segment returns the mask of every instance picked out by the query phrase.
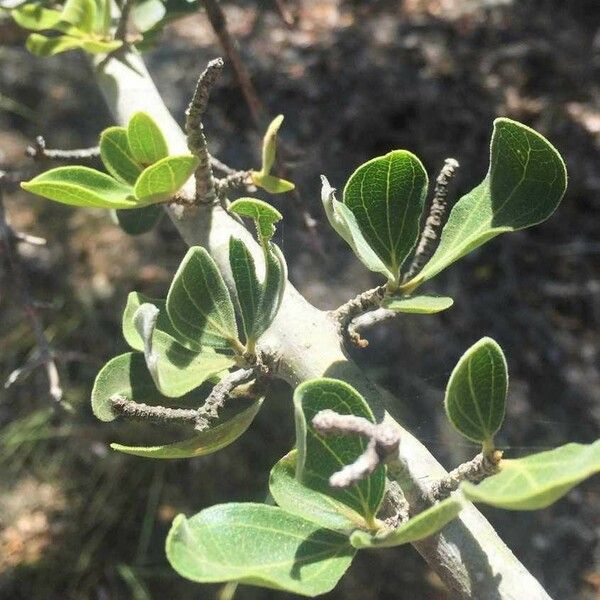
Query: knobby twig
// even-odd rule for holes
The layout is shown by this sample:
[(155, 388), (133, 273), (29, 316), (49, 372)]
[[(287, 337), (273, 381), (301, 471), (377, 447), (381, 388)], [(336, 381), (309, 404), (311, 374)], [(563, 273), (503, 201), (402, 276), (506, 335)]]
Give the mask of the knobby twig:
[(162, 423), (166, 422), (192, 424), (197, 431), (203, 431), (209, 428), (211, 421), (218, 419), (218, 412), (224, 405), (236, 387), (250, 380), (255, 374), (254, 369), (240, 369), (228, 375), (216, 384), (203, 405), (197, 409), (183, 409), (160, 406), (153, 406), (133, 401), (120, 394), (113, 395), (110, 399), (113, 409), (121, 415), (134, 419)]
[(347, 334), (352, 342), (356, 345), (363, 348), (367, 346), (368, 342), (360, 337), (356, 332), (352, 333), (348, 330), (348, 326), (354, 318), (368, 311), (379, 307), (385, 293), (385, 286), (380, 286), (363, 292), (339, 307), (330, 313), (332, 317), (338, 324), (340, 332), (343, 336)]
[(37, 136), (34, 143), (26, 148), (25, 155), (35, 160), (45, 159), (58, 160), (69, 160), (92, 159), (100, 156), (100, 150), (98, 146), (88, 148), (71, 150), (53, 149), (47, 149), (45, 139), (41, 136)]
[[(42, 321), (32, 296), (25, 271), (21, 261), (17, 246), (18, 242), (28, 238), (25, 236), (17, 235), (7, 222), (3, 200), (3, 185), (4, 173), (0, 171), (0, 239), (3, 243), (5, 257), (9, 272), (12, 274), (12, 279), (20, 291), (21, 303), (24, 311), (29, 320), (36, 339), (37, 349), (33, 356), (28, 360), (26, 364), (12, 372), (7, 379), (4, 385), (6, 389), (38, 368), (44, 366), (47, 375), (49, 396), (58, 404), (66, 409), (70, 408), (63, 400), (63, 392), (58, 371), (55, 360), (55, 355), (46, 337)], [(43, 240), (35, 238), (37, 244)]]
[(222, 58), (218, 58), (210, 61), (198, 80), (194, 94), (186, 112), (186, 121), (185, 125), (188, 147), (191, 153), (198, 157), (200, 161), (195, 173), (196, 187), (196, 194), (195, 198), (197, 202), (211, 204), (216, 196), (214, 179), (211, 166), (211, 161), (203, 131), (202, 117), (207, 107), (210, 91), (217, 79), (224, 65)]
[(388, 423), (375, 424), (364, 418), (353, 415), (342, 415), (332, 410), (326, 409), (316, 414), (312, 421), (312, 425), (319, 434), (324, 436), (333, 435), (359, 435), (369, 439), (366, 449), (353, 463), (345, 466), (330, 477), (329, 482), (332, 487), (345, 488), (356, 484), (374, 472), (379, 465), (397, 457), (400, 440), (399, 429)]
[(436, 247), (440, 232), (445, 221), (445, 217), (447, 209), (448, 191), (449, 184), (454, 176), (459, 164), (454, 158), (447, 158), (437, 178), (429, 213), (412, 262), (404, 277), (404, 281), (408, 281), (417, 275), (432, 255)]
[(450, 472), (444, 477), (431, 485), (429, 492), (430, 499), (433, 501), (439, 501), (449, 496), (451, 492), (455, 491), (462, 481), (470, 481), (475, 483), (491, 475), (496, 474), (499, 470), (499, 466), (502, 456), (502, 452), (497, 450), (488, 455), (481, 453), (476, 456), (472, 460), (462, 464)]
[(134, 4), (134, 0), (123, 0), (120, 7), (121, 12), (118, 23), (115, 33), (115, 39), (123, 41), (125, 44), (127, 41), (127, 37), (129, 21), (129, 17)]
[(251, 180), (250, 175), (250, 171), (243, 171), (234, 171), (231, 173), (220, 179), (215, 179), (215, 185), (217, 194), (220, 198), (224, 198), (230, 190), (238, 188), (256, 189)]
[(202, 0), (209, 21), (218, 38), (220, 43), (229, 62), (232, 66), (235, 78), (247, 105), (255, 125), (259, 124), (262, 111), (262, 105), (259, 99), (251, 79), (246, 69), (233, 39), (228, 31), (226, 17), (217, 0)]
[(352, 340), (359, 340), (359, 344), (362, 348), (368, 346), (368, 341), (362, 338), (361, 333), (362, 331), (375, 325), (397, 317), (398, 313), (392, 311), (384, 308), (377, 308), (377, 309), (359, 315), (352, 320), (348, 325), (348, 337)]

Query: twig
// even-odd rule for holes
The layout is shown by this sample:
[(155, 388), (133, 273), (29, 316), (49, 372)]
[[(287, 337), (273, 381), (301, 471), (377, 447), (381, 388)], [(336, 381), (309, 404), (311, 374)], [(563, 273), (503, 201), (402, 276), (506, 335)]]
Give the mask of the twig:
[(250, 77), (244, 65), (233, 39), (230, 35), (227, 26), (226, 17), (217, 0), (202, 0), (207, 16), (211, 25), (217, 36), (227, 58), (233, 69), (234, 75), (243, 95), (255, 125), (259, 124), (262, 111), (262, 105), (259, 99)]
[(368, 342), (364, 340), (355, 331), (353, 335), (348, 329), (348, 326), (354, 318), (371, 309), (379, 307), (385, 293), (385, 286), (380, 286), (363, 292), (339, 307), (330, 313), (332, 317), (338, 324), (340, 332), (344, 335), (347, 333), (351, 341), (356, 345), (363, 348), (368, 346)]
[(210, 163), (213, 169), (217, 170), (226, 175), (232, 175), (241, 172), (227, 165), (215, 157), (211, 155), (210, 158)]
[(54, 401), (66, 409), (71, 408), (62, 402), (63, 392), (57, 367), (54, 358), (54, 354), (45, 335), (43, 324), (33, 300), (25, 272), (16, 245), (19, 239), (7, 222), (3, 200), (3, 184), (4, 173), (0, 171), (0, 238), (3, 242), (4, 252), (9, 270), (12, 274), (13, 280), (20, 291), (22, 307), (29, 320), (36, 339), (37, 351), (29, 361), (22, 367), (12, 372), (7, 379), (4, 385), (6, 389), (38, 367), (44, 366), (46, 371), (49, 395)]
[(215, 198), (215, 186), (207, 144), (203, 131), (202, 117), (207, 107), (210, 91), (217, 79), (224, 65), (222, 58), (218, 58), (210, 61), (198, 80), (194, 94), (186, 112), (186, 121), (185, 125), (188, 147), (191, 153), (198, 157), (200, 161), (195, 173), (196, 185), (196, 202), (211, 204)]
[(127, 39), (128, 26), (129, 22), (129, 16), (135, 0), (124, 0), (120, 7), (121, 13), (117, 27), (115, 33), (115, 39), (120, 40), (126, 43)]
[(51, 149), (47, 149), (45, 139), (41, 136), (37, 136), (34, 144), (28, 146), (25, 152), (26, 156), (38, 160), (44, 158), (54, 160), (69, 160), (92, 159), (100, 156), (100, 150), (98, 146), (88, 148), (71, 150)]
[(382, 308), (378, 308), (376, 309), (359, 315), (350, 322), (347, 327), (348, 337), (352, 340), (359, 340), (358, 345), (361, 347), (367, 347), (369, 342), (361, 337), (361, 332), (365, 329), (394, 318), (398, 316), (398, 313)]
[(229, 191), (237, 188), (256, 189), (251, 180), (250, 175), (250, 171), (235, 171), (222, 178), (214, 181), (218, 197), (225, 197)]
[(312, 425), (320, 435), (360, 435), (369, 439), (366, 449), (353, 463), (345, 466), (330, 477), (329, 482), (332, 487), (344, 488), (354, 485), (375, 471), (378, 466), (397, 456), (400, 440), (398, 428), (386, 423), (375, 424), (364, 418), (353, 415), (342, 415), (331, 410), (325, 409), (316, 414), (312, 421)]
[(478, 482), (485, 478), (498, 472), (502, 455), (501, 451), (497, 450), (488, 455), (481, 453), (471, 460), (460, 465), (441, 479), (433, 483), (429, 491), (429, 495), (432, 501), (439, 501), (449, 496), (451, 492), (455, 491), (462, 481)]
[(447, 207), (447, 203), (448, 187), (451, 180), (454, 176), (459, 164), (454, 158), (447, 158), (437, 178), (429, 213), (412, 262), (408, 270), (404, 276), (403, 280), (408, 281), (418, 274), (435, 250), (441, 229), (444, 223)]

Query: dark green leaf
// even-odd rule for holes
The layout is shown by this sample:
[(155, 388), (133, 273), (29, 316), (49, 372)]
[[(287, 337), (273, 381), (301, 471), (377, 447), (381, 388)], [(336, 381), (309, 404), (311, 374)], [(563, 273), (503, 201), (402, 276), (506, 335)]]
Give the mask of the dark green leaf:
[(144, 166), (148, 166), (168, 156), (168, 147), (165, 139), (158, 126), (150, 116), (143, 112), (137, 112), (131, 118), (128, 124), (127, 130), (129, 146), (133, 157), (140, 164)]
[(355, 552), (349, 544), (346, 536), (320, 528), (277, 507), (247, 503), (230, 503), (211, 507), (188, 519), (180, 514), (174, 521), (166, 543), (167, 558), (175, 570), (184, 577), (202, 583), (231, 581), (283, 590), (309, 596), (316, 596), (332, 589), (350, 565)]
[(101, 158), (106, 168), (111, 175), (117, 179), (129, 185), (133, 186), (143, 169), (134, 159), (129, 148), (127, 130), (123, 127), (109, 127), (102, 132), (99, 145)]
[(451, 307), (454, 302), (452, 298), (448, 297), (440, 296), (420, 295), (408, 297), (397, 295), (385, 296), (382, 302), (383, 307), (395, 312), (419, 314), (434, 314), (445, 310)]
[(346, 505), (362, 516), (370, 527), (375, 527), (375, 516), (381, 503), (385, 487), (385, 468), (381, 465), (367, 478), (358, 484), (346, 489), (332, 488), (329, 484), (329, 477), (346, 465), (354, 462), (365, 451), (367, 442), (360, 436), (333, 436), (321, 437), (312, 426), (312, 419), (321, 410), (330, 409), (342, 414), (352, 414), (374, 421), (373, 414), (360, 394), (349, 385), (339, 380), (325, 378), (313, 380), (303, 383), (296, 388), (294, 396), (296, 419), (296, 436), (298, 452), (297, 467), (297, 477), (307, 487), (329, 496)]
[(262, 286), (262, 294), (254, 329), (253, 330), (253, 337), (256, 339), (266, 331), (275, 318), (280, 308), (287, 280), (287, 266), (284, 257), (280, 250), (275, 244), (268, 242), (265, 247), (266, 274)]
[(353, 213), (364, 237), (373, 250), (391, 272), (397, 276), (400, 268), (416, 243), (419, 233), (419, 224), (424, 205), (428, 182), (427, 174), (422, 164), (416, 156), (406, 150), (397, 150), (367, 162), (361, 166), (351, 175), (344, 189), (343, 202)]
[(66, 166), (52, 169), (41, 174), (30, 181), (21, 183), (21, 187), (27, 191), (65, 204), (83, 207), (114, 208), (136, 208), (137, 202), (134, 197), (132, 188), (117, 181), (108, 175), (87, 167), (77, 166)]
[(272, 206), (264, 201), (252, 198), (239, 198), (230, 205), (229, 210), (241, 216), (251, 218), (255, 221), (259, 238), (263, 241), (267, 241), (271, 239), (275, 232), (275, 224), (282, 219), (282, 214)]
[(136, 198), (142, 203), (155, 203), (170, 199), (181, 188), (194, 172), (198, 165), (198, 159), (191, 155), (183, 155), (179, 156), (171, 156), (161, 159), (145, 169), (138, 178), (135, 184), (134, 190)]
[(571, 443), (552, 450), (531, 455), (524, 458), (511, 460), (503, 459), (500, 463), (500, 473), (490, 477), (477, 485), (466, 482), (460, 485), (466, 496), (471, 500), (510, 510), (535, 510), (547, 507), (563, 496), (576, 485), (586, 479), (600, 472), (600, 439), (590, 445)]
[(444, 405), (449, 420), (462, 435), (471, 440), (482, 443), (491, 447), (494, 436), (504, 420), (508, 382), (506, 359), (499, 345), (492, 338), (484, 337), (468, 349), (458, 362), (449, 379), (446, 390)]
[(131, 210), (119, 210), (115, 211), (115, 217), (120, 227), (129, 235), (140, 235), (149, 232), (156, 226), (163, 214), (163, 208), (159, 205), (151, 205), (139, 209)]
[(188, 251), (176, 273), (167, 296), (166, 308), (172, 323), (182, 339), (187, 340), (193, 344), (208, 345), (216, 348), (229, 349), (236, 344), (238, 334), (233, 304), (222, 277), (215, 263), (206, 250), (200, 247), (192, 247)]

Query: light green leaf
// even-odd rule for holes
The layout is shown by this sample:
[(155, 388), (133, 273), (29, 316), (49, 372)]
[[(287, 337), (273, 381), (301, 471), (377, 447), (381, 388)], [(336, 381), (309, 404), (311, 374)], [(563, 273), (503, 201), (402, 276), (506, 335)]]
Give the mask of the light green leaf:
[(272, 120), (263, 138), (262, 155), (262, 161), (261, 172), (264, 176), (270, 174), (272, 168), (275, 161), (277, 145), (277, 135), (280, 127), (284, 119), (284, 115), (280, 114)]
[(162, 459), (178, 459), (204, 456), (218, 451), (234, 442), (246, 431), (254, 419), (262, 404), (262, 398), (251, 402), (244, 408), (236, 413), (233, 417), (218, 424), (188, 439), (173, 443), (157, 446), (148, 447), (136, 446), (128, 446), (115, 443), (111, 444), (111, 449), (127, 454), (145, 458)]
[(344, 189), (343, 202), (353, 213), (364, 237), (375, 253), (395, 276), (417, 241), (421, 215), (423, 211), (428, 182), (427, 174), (420, 160), (410, 152), (403, 150), (396, 150), (384, 156), (373, 159), (359, 167), (350, 177)]
[(180, 344), (171, 342), (164, 335), (162, 331), (155, 328), (160, 311), (154, 304), (145, 303), (138, 308), (133, 317), (133, 322), (137, 332), (144, 343), (144, 354), (147, 367), (158, 390), (167, 397), (180, 397), (193, 390), (212, 377), (233, 366), (236, 361), (230, 356), (215, 353), (210, 347), (199, 353), (185, 349)]
[(261, 299), (255, 324), (253, 331), (253, 337), (257, 339), (267, 330), (275, 318), (278, 312), (282, 302), (287, 280), (287, 266), (281, 250), (273, 242), (268, 242), (265, 247), (266, 274), (262, 286), (262, 290)]
[(465, 482), (460, 486), (469, 500), (511, 510), (537, 510), (548, 506), (563, 496), (576, 485), (586, 479), (600, 472), (600, 439), (590, 445), (570, 443), (552, 450), (534, 454), (520, 459), (502, 459), (499, 465), (500, 473), (487, 478), (478, 485)]
[(257, 186), (272, 194), (286, 193), (295, 189), (295, 184), (287, 180), (270, 175), (268, 175), (255, 171), (250, 171), (250, 176), (253, 183)]
[(491, 145), (489, 171), (482, 183), (464, 197), (455, 205), (443, 230), (439, 247), (423, 269), (413, 280), (403, 286), (409, 290), (424, 281), (430, 279), (455, 261), (501, 233), (522, 229), (543, 222), (555, 211), (566, 190), (567, 175), (564, 163), (559, 153), (543, 136), (526, 126), (506, 118), (495, 119)]
[(123, 42), (120, 40), (106, 40), (86, 39), (82, 39), (81, 44), (81, 48), (86, 52), (90, 54), (107, 54), (116, 50), (122, 46)]
[(64, 6), (61, 14), (62, 20), (73, 25), (86, 33), (93, 33), (96, 17), (96, 6), (94, 0), (67, 0)]
[(115, 395), (121, 395), (132, 401), (152, 405), (188, 406), (197, 407), (204, 403), (206, 391), (197, 389), (182, 397), (177, 399), (176, 403), (160, 394), (156, 388), (148, 370), (143, 355), (139, 353), (127, 353), (113, 358), (101, 369), (96, 378), (92, 392), (91, 401), (94, 415), (102, 421), (113, 421), (117, 416), (112, 409), (111, 397)]
[(129, 148), (127, 130), (123, 127), (115, 127), (106, 128), (101, 134), (99, 147), (101, 158), (106, 168), (111, 175), (117, 179), (125, 183), (133, 186), (143, 169), (136, 161), (133, 157)]
[(236, 344), (238, 334), (233, 304), (222, 277), (215, 263), (206, 250), (201, 247), (192, 247), (187, 252), (174, 277), (167, 297), (166, 306), (169, 317), (180, 338), (196, 344), (212, 346), (216, 348), (229, 349)]
[(398, 273), (392, 273), (375, 253), (366, 240), (361, 232), (355, 217), (351, 210), (335, 198), (335, 189), (331, 187), (326, 177), (321, 174), (322, 186), (321, 197), (328, 220), (333, 228), (348, 244), (359, 259), (369, 270), (383, 274), (386, 278), (393, 280), (398, 277)]
[(383, 497), (385, 486), (385, 468), (381, 465), (368, 477), (356, 485), (345, 489), (333, 488), (329, 485), (329, 477), (346, 465), (355, 461), (366, 449), (367, 441), (359, 436), (333, 436), (321, 437), (312, 426), (312, 419), (321, 410), (330, 409), (342, 414), (353, 414), (374, 422), (373, 414), (363, 398), (354, 388), (339, 380), (324, 378), (311, 380), (301, 384), (295, 389), (294, 398), (296, 421), (296, 445), (298, 449), (297, 468), (297, 478), (307, 487), (329, 496), (363, 516), (369, 527), (375, 527), (375, 517)]
[(11, 11), (11, 15), (19, 26), (30, 31), (55, 30), (65, 33), (77, 33), (81, 34), (82, 32), (72, 25), (63, 21), (61, 12), (54, 10), (45, 8), (38, 4), (34, 4), (26, 3)]
[(108, 37), (110, 32), (111, 20), (111, 0), (94, 0), (96, 5), (96, 16), (94, 30), (103, 37)]
[(139, 163), (144, 166), (148, 166), (168, 156), (168, 147), (165, 139), (159, 127), (149, 115), (143, 112), (137, 112), (131, 118), (128, 124), (127, 130), (129, 146), (133, 157)]
[(41, 174), (28, 182), (22, 182), (21, 187), (27, 191), (65, 204), (83, 207), (112, 208), (135, 208), (137, 202), (133, 196), (132, 188), (117, 181), (108, 175), (87, 167), (79, 166), (66, 166), (52, 169)]
[(252, 198), (241, 198), (236, 200), (230, 205), (229, 210), (241, 216), (251, 218), (255, 221), (257, 229), (257, 234), (261, 241), (267, 241), (271, 239), (275, 232), (275, 224), (282, 219), (282, 214), (272, 206), (264, 201)]
[(164, 3), (160, 0), (143, 0), (135, 4), (132, 13), (133, 20), (138, 30), (143, 33), (155, 27), (166, 16), (166, 8)]
[(235, 238), (231, 237), (229, 241), (229, 261), (236, 289), (237, 297), (240, 308), (244, 333), (246, 340), (251, 339), (256, 322), (256, 318), (258, 313), (262, 295), (262, 289), (257, 277), (254, 259), (243, 241)]
[(507, 364), (502, 349), (492, 338), (484, 337), (468, 349), (459, 360), (450, 377), (447, 385), (444, 403), (447, 416), (459, 433), (469, 439), (490, 446), (496, 433), (504, 420), (508, 382)]
[(455, 494), (450, 497), (436, 504), (413, 517), (395, 529), (382, 530), (374, 535), (363, 531), (355, 531), (350, 538), (351, 544), (358, 549), (391, 547), (414, 542), (434, 535), (457, 516), (464, 507), (465, 501), (461, 494)]
[(420, 295), (408, 297), (397, 295), (385, 296), (382, 302), (382, 306), (387, 309), (395, 312), (421, 314), (434, 314), (445, 310), (451, 307), (454, 302), (452, 298), (442, 296)]
[(34, 55), (43, 57), (52, 56), (70, 50), (80, 48), (82, 43), (80, 38), (63, 35), (50, 38), (41, 34), (33, 33), (28, 36), (26, 43), (26, 48)]
[(202, 583), (231, 581), (288, 591), (308, 596), (316, 596), (332, 589), (350, 565), (355, 552), (351, 547), (346, 536), (320, 528), (277, 507), (248, 503), (231, 503), (211, 507), (188, 519), (180, 514), (174, 521), (166, 542), (167, 558), (175, 570), (184, 577)]
[(295, 477), (297, 451), (293, 450), (279, 461), (271, 470), (269, 484), (270, 492), (276, 502), (282, 509), (328, 529), (343, 532), (349, 535), (355, 528), (368, 529), (369, 527), (363, 516), (345, 504), (328, 495), (305, 486)]
[(163, 208), (159, 205), (151, 205), (139, 209), (129, 210), (119, 210), (115, 211), (115, 218), (120, 227), (129, 235), (140, 235), (149, 232), (156, 226), (163, 214)]
[(134, 189), (135, 194), (140, 202), (149, 203), (161, 202), (170, 198), (181, 188), (194, 172), (199, 162), (198, 158), (191, 155), (183, 155), (179, 156), (170, 156), (162, 159), (146, 168), (137, 179)]

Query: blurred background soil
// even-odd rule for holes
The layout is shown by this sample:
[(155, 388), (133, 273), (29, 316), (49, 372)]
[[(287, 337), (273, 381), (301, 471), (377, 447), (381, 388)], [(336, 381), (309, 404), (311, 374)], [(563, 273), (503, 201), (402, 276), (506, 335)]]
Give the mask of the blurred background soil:
[[(441, 274), (428, 289), (455, 297), (454, 309), (434, 317), (404, 316), (369, 333), (370, 348), (355, 354), (370, 375), (402, 399), (395, 410), (448, 468), (477, 451), (450, 432), (442, 411), (443, 388), (453, 364), (468, 346), (484, 335), (492, 336), (505, 348), (511, 371), (508, 417), (499, 442), (513, 456), (573, 441), (589, 442), (598, 437), (600, 418), (600, 8), (597, 0), (411, 0), (399, 1), (285, 0), (297, 21), (287, 28), (272, 1), (223, 1), (222, 6), (268, 115), (286, 114), (283, 133), (291, 176), (300, 189), (300, 199), (271, 198), (286, 216), (277, 239), (287, 257), (292, 282), (317, 306), (330, 309), (377, 282), (326, 225), (319, 198), (319, 175), (324, 172), (338, 189), (360, 162), (399, 147), (419, 154), (433, 179), (447, 155), (461, 162), (455, 193), (464, 194), (484, 176), (493, 117), (503, 114), (527, 123), (549, 137), (566, 159), (570, 176), (569, 191), (558, 213), (540, 227), (499, 238)], [(52, 345), (57, 350), (65, 398), (74, 408), (72, 415), (53, 410), (43, 370), (0, 394), (0, 598), (12, 599), (218, 599), (220, 586), (199, 586), (179, 578), (167, 565), (162, 548), (171, 520), (179, 512), (192, 513), (220, 501), (264, 499), (269, 468), (294, 442), (289, 390), (278, 390), (245, 437), (216, 455), (187, 461), (154, 462), (110, 452), (108, 442), (155, 441), (162, 434), (155, 429), (123, 423), (99, 424), (90, 413), (89, 396), (95, 373), (108, 358), (127, 350), (120, 332), (120, 316), (129, 290), (162, 297), (185, 249), (166, 218), (156, 231), (133, 239), (120, 231), (103, 211), (69, 209), (11, 189), (4, 200), (13, 228), (47, 238), (46, 247), (21, 246), (22, 257)], [(23, 50), (23, 33), (3, 19), (0, 26), (0, 170), (37, 170), (22, 153), (38, 133), (44, 135), (50, 147), (90, 147), (111, 120), (82, 57), (73, 52), (42, 61)], [(511, 548), (556, 599), (600, 599), (600, 485), (597, 478), (577, 488), (552, 508), (529, 514), (483, 509)], [(412, 547), (360, 555), (336, 590), (325, 598), (438, 600), (449, 596)], [(161, 47), (146, 54), (150, 70), (179, 123), (200, 70), (222, 51), (203, 13), (197, 13), (167, 27)], [(261, 131), (254, 126), (229, 69), (214, 91), (205, 124), (213, 153), (233, 167), (258, 166)], [(0, 280), (0, 381), (27, 360), (36, 345), (10, 274), (4, 271)], [(235, 598), (292, 598), (286, 594), (241, 587)], [(317, 221), (314, 230), (306, 227), (306, 210)]]

